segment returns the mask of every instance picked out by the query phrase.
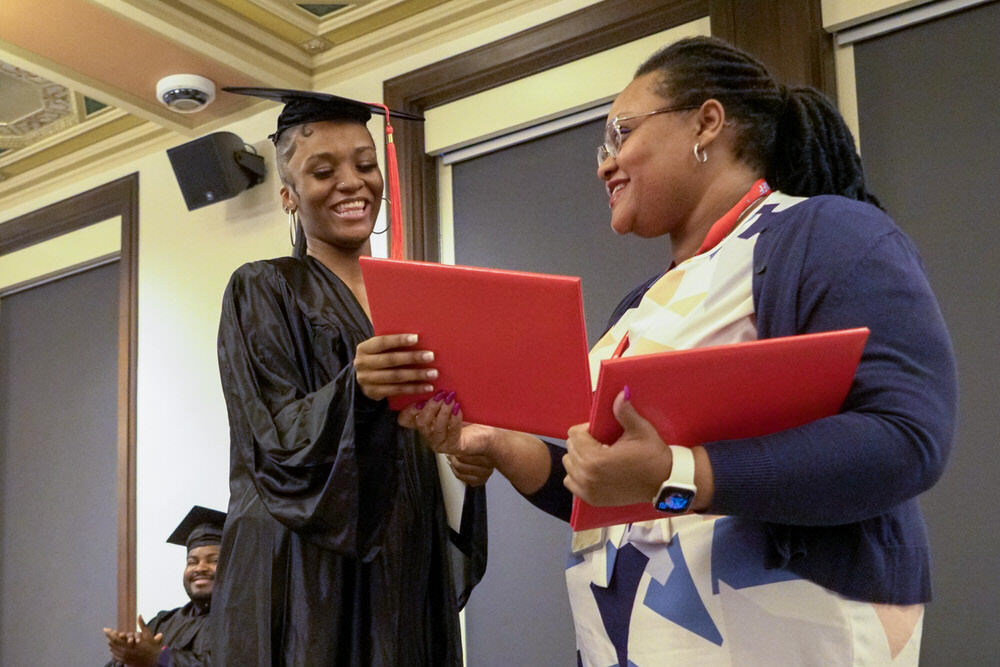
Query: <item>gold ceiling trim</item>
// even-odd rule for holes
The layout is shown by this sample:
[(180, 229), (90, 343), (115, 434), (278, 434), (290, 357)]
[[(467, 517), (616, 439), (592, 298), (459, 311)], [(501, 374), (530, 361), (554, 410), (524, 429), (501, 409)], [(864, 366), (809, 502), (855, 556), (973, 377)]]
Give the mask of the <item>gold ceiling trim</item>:
[(36, 141), (22, 148), (0, 154), (0, 171), (37, 153), (48, 150), (74, 137), (86, 134), (104, 125), (129, 115), (125, 111), (112, 107), (108, 107), (56, 134), (51, 135)]
[(201, 14), (222, 20), (227, 16), (230, 22), (237, 17), (248, 24), (267, 32), (272, 38), (277, 38), (288, 44), (297, 44), (309, 39), (315, 35), (314, 31), (297, 26), (285, 21), (248, 0), (178, 0), (182, 3)]
[(59, 143), (15, 160), (4, 166), (0, 172), (6, 179), (10, 179), (71, 154), (112, 138), (119, 134), (129, 131), (149, 121), (130, 115), (125, 115), (110, 122), (99, 125)]
[[(458, 38), (495, 25), (498, 20), (506, 20), (556, 4), (562, 0), (372, 0), (336, 11), (305, 32), (275, 15), (263, 16), (279, 0), (86, 0), (117, 17), (144, 29), (153, 39), (162, 38), (159, 49), (172, 49), (172, 43), (232, 70), (220, 79), (245, 75), (265, 85), (326, 90), (347, 73), (360, 74), (439, 43), (443, 37)], [(0, 58), (70, 89), (77, 125), (0, 157), (0, 202), (13, 190), (56, 188), (69, 177), (86, 178), (87, 168), (98, 169), (97, 158), (109, 164), (128, 164), (154, 143), (166, 147), (178, 143), (178, 134), (188, 137), (213, 131), (261, 111), (266, 104), (243, 106), (220, 117), (183, 116), (169, 112), (151, 95), (142, 97), (86, 76), (57, 61), (50, 61), (0, 40)], [(327, 52), (313, 56), (302, 50), (303, 45), (285, 41), (324, 30), (323, 35), (342, 41)], [(83, 120), (82, 94), (113, 106)], [(286, 2), (289, 11), (299, 11)]]
[(362, 19), (396, 5), (411, 1), (412, 0), (344, 0), (330, 4), (343, 4), (347, 6), (326, 17), (318, 17), (297, 6), (300, 2), (289, 0), (239, 0), (252, 2), (281, 18), (316, 36), (322, 35), (348, 23)]
[(104, 103), (108, 103), (145, 118), (153, 119), (175, 131), (189, 134), (195, 126), (194, 119), (174, 113), (170, 113), (155, 101), (152, 95), (142, 98), (104, 83), (83, 75), (67, 66), (29, 52), (13, 44), (0, 40), (0, 59)]
[(441, 5), (462, 3), (455, 3), (450, 0), (411, 0), (406, 2), (399, 3), (338, 28), (322, 34), (323, 38), (337, 45), (352, 41), (361, 37), (369, 37), (372, 33), (386, 30), (398, 23)]
[(325, 34), (334, 30), (339, 26), (349, 21), (361, 20), (371, 15), (400, 4), (412, 1), (410, 0), (344, 0), (345, 4), (352, 6), (338, 11), (328, 17), (320, 19), (317, 29), (319, 34)]
[(127, 117), (139, 121), (138, 125), (107, 138), (99, 143), (75, 152), (63, 155), (20, 175), (0, 182), (0, 211), (24, 200), (39, 196), (96, 172), (104, 172), (116, 166), (129, 163), (147, 155), (164, 150), (177, 143), (178, 135), (153, 123)]
[(204, 0), (193, 2), (184, 0), (91, 0), (151, 31), (175, 43), (242, 72), (262, 82), (277, 81), (289, 84), (308, 81), (312, 70), (312, 57), (245, 19)]
[(6, 62), (0, 62), (0, 77), (17, 82), (31, 90), (37, 100), (36, 105), (18, 117), (6, 122), (0, 120), (0, 149), (9, 150), (20, 150), (41, 139), (78, 124), (79, 116), (75, 94), (64, 86), (47, 80), (31, 72)]
[(560, 0), (510, 0), (503, 2), (484, 0), (453, 0), (425, 11), (411, 18), (369, 33), (364, 40), (357, 40), (337, 47), (316, 57), (315, 83), (318, 89), (323, 89), (337, 80), (377, 67), (380, 62), (389, 62), (404, 56), (409, 52), (422, 50), (441, 42), (442, 37), (453, 39), (496, 25), (497, 21), (509, 17), (512, 13), (536, 10), (556, 3)]

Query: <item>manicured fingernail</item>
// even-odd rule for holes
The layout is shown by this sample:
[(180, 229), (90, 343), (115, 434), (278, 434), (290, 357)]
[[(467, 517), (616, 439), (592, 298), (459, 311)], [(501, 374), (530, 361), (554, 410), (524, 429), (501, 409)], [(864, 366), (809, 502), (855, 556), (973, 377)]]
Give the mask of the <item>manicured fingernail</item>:
[(420, 401), (415, 404), (416, 409), (420, 410), (424, 408), (427, 402), (428, 401)]
[(459, 413), (460, 409), (460, 403), (456, 401), (453, 406), (452, 409), (452, 415), (456, 415)]
[(438, 371), (435, 369), (430, 369), (426, 371), (425, 376), (429, 379), (436, 379), (438, 376)]
[(406, 335), (405, 340), (407, 344), (413, 344), (417, 342), (418, 338), (419, 337), (415, 334), (410, 334)]
[(434, 357), (434, 353), (430, 351), (425, 351), (420, 355), (420, 359), (425, 362), (433, 361)]
[(630, 388), (626, 385), (625, 385), (623, 390), (624, 396), (625, 401), (629, 401), (631, 397), (631, 393)]
[(453, 391), (449, 393), (448, 393), (444, 400), (445, 404), (446, 404), (450, 405), (453, 401), (455, 397), (455, 392)]
[(424, 385), (418, 393), (429, 393), (433, 391), (434, 389), (433, 385)]
[(433, 396), (432, 400), (440, 402), (447, 394), (445, 390), (442, 390)]

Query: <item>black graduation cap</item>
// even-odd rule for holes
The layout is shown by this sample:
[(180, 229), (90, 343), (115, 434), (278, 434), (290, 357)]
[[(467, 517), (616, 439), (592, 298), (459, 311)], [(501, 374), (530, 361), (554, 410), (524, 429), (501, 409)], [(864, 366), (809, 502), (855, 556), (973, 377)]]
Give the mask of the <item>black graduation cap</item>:
[(220, 544), (223, 526), (226, 518), (226, 513), (200, 506), (194, 506), (167, 539), (168, 543), (184, 546), (189, 550), (195, 547), (210, 544)]
[(391, 116), (411, 120), (424, 120), (422, 116), (387, 109), (384, 105), (367, 103), (321, 92), (286, 89), (253, 87), (222, 87), (224, 91), (232, 93), (268, 99), (285, 105), (278, 118), (276, 131), (269, 138), (276, 142), (282, 132), (292, 127), (306, 123), (328, 120), (348, 120), (365, 124), (370, 119), (373, 113), (386, 116), (388, 112)]

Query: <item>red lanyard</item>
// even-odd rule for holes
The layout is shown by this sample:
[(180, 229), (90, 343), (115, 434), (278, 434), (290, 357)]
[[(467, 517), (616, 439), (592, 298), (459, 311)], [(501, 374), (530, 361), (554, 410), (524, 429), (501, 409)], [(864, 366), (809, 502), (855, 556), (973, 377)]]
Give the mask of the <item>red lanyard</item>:
[[(703, 242), (695, 254), (700, 255), (712, 249), (731, 233), (739, 220), (740, 216), (756, 202), (770, 193), (771, 189), (766, 180), (762, 178), (756, 181), (737, 204), (711, 226)], [(627, 331), (611, 356), (612, 359), (620, 357), (629, 346), (629, 339)]]
[(696, 255), (709, 251), (721, 242), (735, 227), (741, 215), (756, 202), (770, 193), (771, 189), (764, 178), (756, 181), (736, 205), (712, 225), (703, 242), (697, 251)]

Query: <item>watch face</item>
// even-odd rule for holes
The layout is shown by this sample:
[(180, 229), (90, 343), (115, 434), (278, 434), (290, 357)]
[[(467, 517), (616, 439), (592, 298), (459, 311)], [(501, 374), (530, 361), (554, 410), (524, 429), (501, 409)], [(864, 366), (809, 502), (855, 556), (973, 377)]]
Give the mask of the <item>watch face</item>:
[(678, 488), (677, 487), (664, 489), (661, 493), (655, 505), (657, 510), (670, 513), (681, 513), (687, 511), (691, 504), (695, 495), (695, 491), (687, 489)]

